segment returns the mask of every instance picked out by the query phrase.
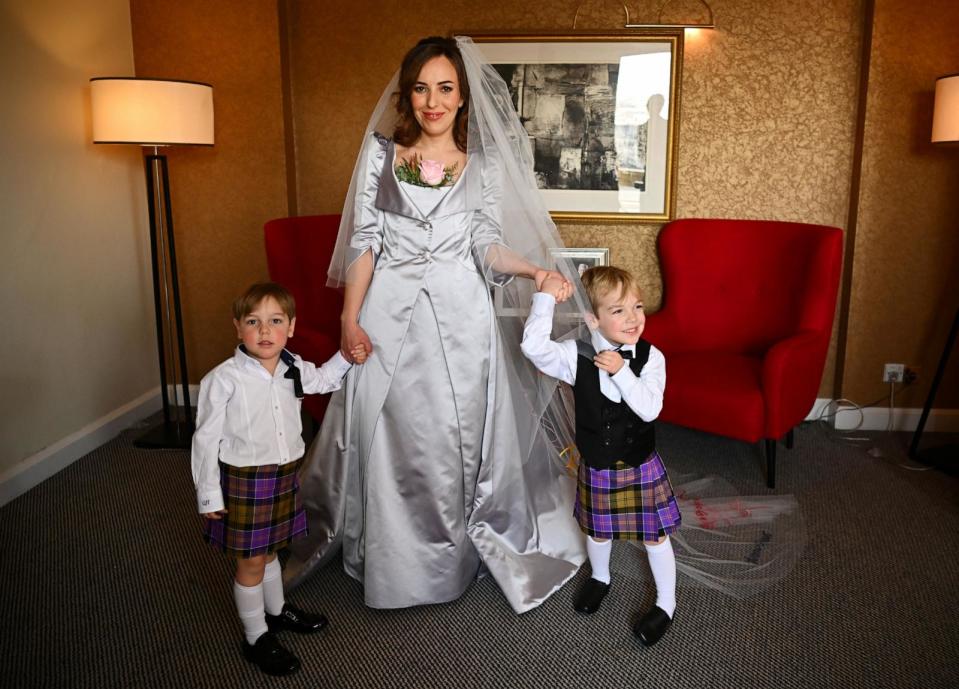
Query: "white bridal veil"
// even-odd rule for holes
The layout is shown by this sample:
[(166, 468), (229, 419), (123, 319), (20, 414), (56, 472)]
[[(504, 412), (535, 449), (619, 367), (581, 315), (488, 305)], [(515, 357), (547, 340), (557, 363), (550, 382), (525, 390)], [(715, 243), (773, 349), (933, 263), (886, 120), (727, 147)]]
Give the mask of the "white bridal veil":
[[(523, 462), (543, 461), (546, 454), (573, 481), (577, 461), (571, 390), (537, 371), (520, 352), (524, 322), (534, 289), (531, 279), (506, 280), (496, 272), (499, 257), (515, 254), (540, 267), (559, 269), (575, 287), (572, 299), (557, 307), (553, 339), (581, 338), (591, 341), (582, 320), (590, 307), (574, 264), (567, 259), (557, 260), (552, 251), (564, 246), (535, 182), (529, 138), (516, 113), (508, 87), (469, 37), (456, 37), (463, 58), (469, 89), (468, 159), (496, 172), (498, 203), (483, 209), (502, 230), (502, 244), (488, 247), (480, 258), (494, 291), (497, 319), (509, 372), (510, 392), (520, 418), (520, 457)], [(738, 596), (748, 595), (779, 579), (789, 571), (803, 548), (804, 532), (798, 506), (791, 496), (738, 497), (727, 483), (715, 477), (677, 480), (672, 480), (682, 512), (684, 526), (674, 538), (678, 569), (692, 581)], [(361, 151), (353, 172), (328, 277), (330, 286), (346, 284), (349, 265), (357, 257), (349, 245), (359, 218), (373, 206), (358, 192), (371, 172), (366, 166), (381, 163)], [(363, 143), (370, 141), (374, 131), (389, 136), (396, 126), (395, 99), (399, 75), (397, 71), (384, 90), (363, 133)], [(294, 584), (303, 578), (301, 573), (294, 576)]]

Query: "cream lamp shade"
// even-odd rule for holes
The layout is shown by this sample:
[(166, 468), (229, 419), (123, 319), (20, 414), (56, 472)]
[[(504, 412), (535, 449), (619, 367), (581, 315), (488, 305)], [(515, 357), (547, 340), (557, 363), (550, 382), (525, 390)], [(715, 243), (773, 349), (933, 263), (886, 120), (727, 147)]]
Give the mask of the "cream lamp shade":
[(941, 77), (936, 80), (935, 99), (931, 141), (935, 143), (952, 142), (959, 141), (959, 74), (954, 74)]
[(186, 81), (147, 79), (124, 77), (104, 77), (90, 79), (94, 143), (122, 143), (154, 146), (177, 145), (214, 145), (214, 118), (212, 86), (205, 83)]

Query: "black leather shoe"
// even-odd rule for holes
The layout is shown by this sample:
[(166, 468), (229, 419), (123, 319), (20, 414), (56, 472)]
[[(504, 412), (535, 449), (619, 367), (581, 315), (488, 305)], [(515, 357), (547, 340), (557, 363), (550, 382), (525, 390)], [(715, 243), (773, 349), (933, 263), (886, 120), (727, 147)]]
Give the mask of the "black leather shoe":
[(252, 646), (245, 639), (242, 644), (243, 654), (247, 660), (257, 665), (261, 671), (269, 675), (280, 676), (289, 675), (299, 670), (301, 665), (299, 659), (280, 644), (278, 640), (270, 631), (261, 635)]
[(286, 603), (279, 615), (265, 614), (268, 627), (271, 632), (286, 630), (304, 634), (318, 632), (327, 626), (328, 620), (324, 615), (305, 612), (291, 605)]
[(602, 600), (607, 594), (610, 588), (610, 584), (604, 583), (591, 577), (583, 586), (580, 590), (574, 602), (574, 609), (578, 612), (585, 614), (592, 614), (599, 610)]
[(654, 607), (650, 611), (639, 620), (634, 627), (634, 633), (646, 647), (652, 646), (663, 637), (671, 625), (672, 620), (665, 611), (658, 607)]

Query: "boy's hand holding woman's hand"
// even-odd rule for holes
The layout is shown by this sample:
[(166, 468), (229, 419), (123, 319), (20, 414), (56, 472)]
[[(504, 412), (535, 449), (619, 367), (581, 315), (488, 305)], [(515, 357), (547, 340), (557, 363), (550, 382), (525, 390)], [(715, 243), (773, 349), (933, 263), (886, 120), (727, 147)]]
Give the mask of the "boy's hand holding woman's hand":
[[(556, 271), (537, 271), (536, 279), (537, 291), (552, 295), (559, 304), (569, 298), (572, 294), (572, 284)], [(612, 350), (608, 350), (597, 353), (593, 360), (596, 366), (612, 375), (618, 372), (623, 366), (625, 362), (621, 355), (617, 352)]]
[(549, 294), (555, 298), (558, 303), (562, 303), (571, 297), (573, 289), (572, 285), (566, 278), (556, 271), (538, 270), (534, 277), (537, 291)]
[(366, 361), (368, 354), (365, 344), (360, 343), (351, 349), (350, 353), (351, 353), (353, 362), (357, 364), (362, 364)]
[(370, 338), (362, 327), (354, 320), (350, 320), (342, 323), (341, 344), (341, 353), (349, 362), (363, 364), (372, 351), (373, 347)]

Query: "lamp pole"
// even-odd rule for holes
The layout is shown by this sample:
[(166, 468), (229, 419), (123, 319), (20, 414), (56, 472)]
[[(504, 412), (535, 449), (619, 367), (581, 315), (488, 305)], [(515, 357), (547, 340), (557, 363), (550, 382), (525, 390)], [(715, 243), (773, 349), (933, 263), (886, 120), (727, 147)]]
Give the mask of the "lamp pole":
[[(194, 424), (189, 388), (177, 267), (167, 157), (159, 152), (160, 147), (175, 145), (212, 146), (214, 142), (212, 86), (198, 82), (120, 77), (91, 78), (91, 97), (93, 108), (94, 143), (135, 144), (154, 149), (144, 157), (151, 245), (151, 260), (163, 420), (134, 441), (134, 446), (155, 449), (184, 449), (190, 447)], [(172, 405), (169, 393), (172, 387), (173, 393)]]
[[(919, 451), (919, 446), (926, 423), (944, 374), (959, 331), (959, 307), (958, 307), (948, 336), (921, 415), (909, 448), (909, 455), (912, 459), (939, 467), (947, 471), (955, 471), (959, 466), (959, 447), (952, 445)], [(935, 97), (931, 141), (935, 143), (944, 144), (959, 142), (959, 73), (940, 77), (936, 80)]]

